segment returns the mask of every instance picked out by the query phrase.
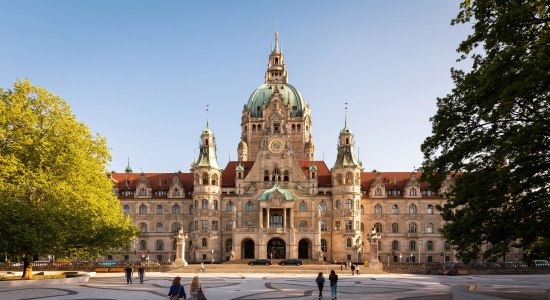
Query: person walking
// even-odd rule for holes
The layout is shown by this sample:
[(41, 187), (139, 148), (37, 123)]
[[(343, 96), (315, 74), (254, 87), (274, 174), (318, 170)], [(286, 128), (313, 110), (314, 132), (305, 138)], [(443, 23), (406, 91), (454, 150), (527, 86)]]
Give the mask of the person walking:
[(342, 260), (341, 264), (340, 268), (341, 266), (341, 271), (343, 271), (344, 266), (344, 262)]
[(331, 272), (329, 276), (329, 280), (330, 284), (332, 298), (333, 300), (337, 299), (337, 290), (338, 274), (337, 276), (334, 270), (331, 270)]
[(170, 300), (175, 300), (182, 299), (180, 298), (186, 299), (186, 295), (184, 287), (181, 284), (181, 277), (178, 276), (173, 279), (168, 295)]
[(356, 267), (356, 274), (359, 275), (360, 273), (359, 268), (359, 264), (357, 264)]
[(318, 286), (319, 290), (319, 299), (323, 298), (322, 293), (324, 287), (325, 279), (322, 272), (319, 272), (319, 273), (316, 279), (316, 282)]
[(127, 284), (133, 284), (132, 280), (133, 270), (130, 266), (127, 266), (125, 269), (125, 273), (127, 281)]
[(191, 283), (190, 288), (190, 299), (193, 300), (206, 300), (206, 299), (202, 286), (199, 282), (199, 280), (198, 276), (194, 276)]
[(141, 284), (143, 284), (144, 280), (144, 267), (142, 266), (141, 265), (138, 269), (138, 273), (139, 279)]
[(355, 264), (352, 263), (351, 266), (351, 274), (352, 276), (355, 275), (355, 268), (356, 268)]

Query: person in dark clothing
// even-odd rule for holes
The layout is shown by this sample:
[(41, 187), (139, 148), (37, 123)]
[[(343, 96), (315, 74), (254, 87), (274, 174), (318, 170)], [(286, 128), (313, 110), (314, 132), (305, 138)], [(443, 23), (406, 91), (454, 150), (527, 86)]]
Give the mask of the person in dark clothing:
[(319, 299), (323, 298), (322, 297), (322, 292), (324, 287), (325, 279), (322, 272), (319, 272), (319, 273), (316, 279), (316, 282), (318, 286), (319, 290)]
[(353, 276), (355, 273), (355, 264), (352, 263), (351, 266), (351, 275)]
[(338, 274), (337, 276), (334, 270), (331, 270), (331, 272), (329, 276), (330, 286), (331, 290), (332, 300), (337, 299), (337, 290)]
[(132, 281), (133, 269), (129, 266), (128, 265), (125, 269), (125, 273), (127, 281), (127, 284), (131, 284), (133, 283)]
[(174, 278), (168, 294), (169, 297), (170, 295), (170, 299), (176, 300), (181, 298), (186, 299), (186, 295), (184, 287), (181, 284), (181, 277), (178, 276)]
[(144, 267), (142, 266), (141, 265), (138, 269), (138, 274), (140, 281), (141, 285), (144, 281)]

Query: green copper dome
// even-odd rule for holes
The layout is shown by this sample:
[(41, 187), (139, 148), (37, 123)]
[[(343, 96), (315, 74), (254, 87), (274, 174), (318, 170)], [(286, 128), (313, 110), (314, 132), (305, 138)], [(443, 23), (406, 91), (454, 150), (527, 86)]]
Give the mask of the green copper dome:
[(264, 103), (268, 106), (271, 96), (277, 87), (282, 97), (284, 105), (290, 104), (291, 116), (303, 116), (303, 110), (306, 105), (304, 98), (300, 92), (296, 88), (289, 84), (281, 83), (275, 83), (271, 84), (263, 84), (253, 92), (248, 101), (247, 106), (252, 117), (262, 117), (262, 107)]

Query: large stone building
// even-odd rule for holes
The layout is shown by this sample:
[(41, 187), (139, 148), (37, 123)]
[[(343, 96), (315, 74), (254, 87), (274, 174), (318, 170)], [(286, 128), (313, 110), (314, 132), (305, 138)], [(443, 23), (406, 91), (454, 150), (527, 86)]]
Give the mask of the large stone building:
[[(214, 133), (206, 126), (200, 136), (200, 155), (192, 165), (191, 173), (132, 173), (129, 165), (125, 173), (111, 173), (115, 191), (124, 210), (142, 230), (133, 247), (114, 255), (133, 260), (147, 257), (152, 260), (175, 261), (178, 232), (181, 228), (187, 236), (185, 247), (185, 259), (190, 262), (262, 258), (294, 258), (335, 261), (362, 261), (371, 255), (383, 262), (438, 261), (453, 259), (451, 250), (438, 232), (444, 222), (434, 207), (446, 201), (440, 195), (442, 191), (431, 191), (427, 184), (419, 181), (419, 174), (414, 172), (365, 172), (356, 154), (353, 131), (345, 124), (339, 133), (338, 153), (331, 168), (323, 161), (315, 160), (315, 145), (311, 134), (312, 118), (309, 106), (300, 92), (288, 83), (286, 65), (275, 33), (275, 44), (270, 54), (264, 83), (254, 91), (243, 108), (241, 124), (242, 139), (238, 144), (238, 160), (229, 162), (223, 169), (218, 165)], [(371, 239), (374, 230), (380, 239)], [(446, 188), (451, 181), (450, 177), (442, 187)]]

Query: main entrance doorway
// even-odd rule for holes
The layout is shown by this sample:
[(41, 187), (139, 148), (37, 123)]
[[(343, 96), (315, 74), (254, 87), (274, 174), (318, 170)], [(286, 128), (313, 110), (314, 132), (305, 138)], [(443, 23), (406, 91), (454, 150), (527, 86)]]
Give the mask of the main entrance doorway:
[(309, 240), (305, 239), (303, 239), (299, 241), (298, 246), (298, 258), (301, 259), (309, 259), (309, 244), (310, 244)]
[(244, 249), (242, 257), (244, 259), (252, 259), (256, 257), (254, 257), (255, 249), (255, 245), (253, 240), (247, 239), (249, 240), (244, 241), (242, 247)]
[(281, 239), (276, 238), (269, 241), (267, 245), (267, 257), (271, 259), (285, 259), (285, 252), (286, 254), (285, 247), (285, 242)]

